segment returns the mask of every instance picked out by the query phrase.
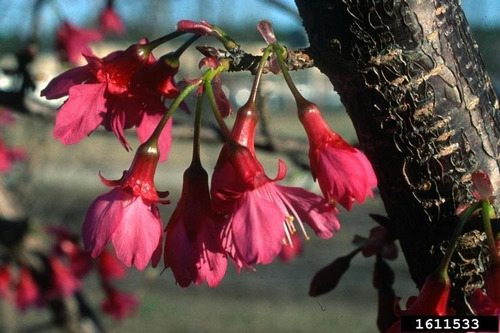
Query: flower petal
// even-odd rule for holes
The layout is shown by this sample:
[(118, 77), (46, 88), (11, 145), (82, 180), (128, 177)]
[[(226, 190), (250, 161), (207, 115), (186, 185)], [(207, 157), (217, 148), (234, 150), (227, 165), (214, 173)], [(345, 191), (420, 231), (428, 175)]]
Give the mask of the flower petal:
[(235, 212), (232, 218), (232, 234), (238, 257), (246, 264), (250, 265), (259, 263), (266, 264), (270, 263), (279, 252), (285, 235), (283, 224), (285, 217), (281, 209), (274, 203), (261, 197), (256, 191), (246, 191), (237, 202)]
[(123, 208), (123, 197), (125, 193), (120, 188), (116, 188), (107, 193), (100, 196), (92, 203), (87, 212), (85, 220), (82, 227), (82, 235), (85, 249), (91, 252), (91, 256), (95, 258), (100, 255), (120, 221)]
[(41, 91), (41, 95), (49, 99), (56, 99), (60, 98), (69, 94), (69, 90), (72, 86), (78, 85), (93, 79), (95, 80), (95, 77), (92, 72), (90, 66), (86, 65), (85, 66), (77, 67), (69, 70), (52, 79), (47, 86)]
[(324, 198), (302, 188), (276, 185), (276, 187), (280, 193), (290, 205), (289, 210), (293, 209), (300, 220), (308, 224), (320, 238), (327, 239), (333, 236), (333, 233), (340, 230), (340, 224), (336, 215), (337, 210), (330, 205), (328, 203)]
[(103, 115), (106, 111), (104, 93), (106, 88), (106, 84), (83, 84), (74, 86), (69, 89), (69, 98), (57, 113), (56, 122), (53, 134), (55, 138), (59, 139), (63, 144), (74, 144), (79, 142), (99, 126), (102, 121)]
[(122, 218), (119, 224), (111, 236), (111, 240), (116, 252), (118, 258), (128, 267), (135, 265), (137, 269), (142, 270), (147, 266), (159, 244), (162, 236), (162, 226), (161, 221), (157, 215), (152, 212), (151, 205), (146, 204), (140, 197), (131, 196), (123, 205)]

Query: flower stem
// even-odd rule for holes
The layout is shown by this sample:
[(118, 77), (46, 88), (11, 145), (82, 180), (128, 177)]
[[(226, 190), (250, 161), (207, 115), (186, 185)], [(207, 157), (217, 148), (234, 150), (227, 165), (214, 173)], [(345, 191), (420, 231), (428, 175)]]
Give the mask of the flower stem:
[(159, 123), (153, 132), (148, 140), (158, 139), (167, 122), (171, 116), (177, 109), (181, 103), (194, 89), (204, 82), (200, 79), (190, 84), (185, 88), (179, 94), (172, 103), (170, 107), (161, 119)]
[(197, 98), (197, 101), (195, 115), (194, 131), (193, 138), (193, 144), (192, 163), (195, 162), (200, 162), (200, 139), (201, 121), (202, 109), (204, 97), (204, 93), (202, 93), (202, 95)]
[(203, 77), (204, 87), (206, 94), (207, 92), (208, 99), (214, 114), (216, 120), (219, 126), (226, 141), (229, 141), (231, 137), (230, 131), (226, 124), (218, 107), (214, 92), (211, 83), (215, 76), (219, 74), (228, 68), (224, 65), (220, 65), (215, 69), (211, 69), (207, 71)]
[(258, 66), (257, 72), (256, 72), (251, 91), (247, 104), (249, 103), (254, 104), (256, 100), (256, 98), (262, 75), (264, 67), (272, 50), (272, 46), (268, 46), (264, 51), (264, 52)]
[(193, 36), (181, 45), (178, 49), (173, 52), (170, 53), (171, 56), (175, 58), (180, 58), (184, 51), (188, 49), (191, 44), (197, 40), (200, 36), (198, 35), (193, 35)]
[(297, 104), (302, 104), (307, 102), (300, 92), (299, 92), (292, 79), (283, 58), (283, 54), (282, 53), (286, 50), (278, 44), (273, 44), (273, 50), (277, 58), (278, 62), (283, 74), (283, 76), (291, 92), (295, 99)]
[(482, 213), (483, 225), (487, 238), (488, 245), (490, 253), (490, 262), (494, 265), (500, 265), (500, 258), (497, 250), (495, 238), (494, 238), (491, 224), (490, 213), (492, 207), (488, 200), (482, 200), (481, 203)]
[(147, 44), (148, 50), (148, 51), (152, 52), (151, 51), (160, 45), (166, 42), (176, 38), (184, 34), (186, 32), (179, 31), (175, 31), (173, 32), (168, 34), (152, 41)]
[(454, 231), (451, 239), (450, 244), (443, 258), (442, 259), (438, 268), (438, 271), (447, 272), (448, 266), (451, 260), (451, 257), (456, 247), (463, 228), (470, 218), (473, 213), (482, 207), (482, 202), (476, 202), (465, 211), (458, 223)]

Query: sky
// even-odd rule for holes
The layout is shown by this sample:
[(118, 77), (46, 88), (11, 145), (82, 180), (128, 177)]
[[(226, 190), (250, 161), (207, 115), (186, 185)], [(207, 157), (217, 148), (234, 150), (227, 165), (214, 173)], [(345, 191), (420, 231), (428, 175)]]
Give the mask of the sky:
[[(264, 18), (269, 19), (274, 22), (276, 29), (301, 29), (301, 23), (298, 17), (285, 12), (276, 6), (270, 4), (270, 0), (115, 0), (117, 10), (122, 16), (125, 22), (136, 23), (148, 28), (154, 34), (163, 34), (174, 29), (176, 22), (181, 19), (189, 19), (196, 20), (205, 19), (221, 26), (230, 26), (236, 22), (255, 23)], [(50, 34), (64, 17), (70, 18), (74, 23), (84, 26), (95, 25), (97, 16), (100, 10), (104, 6), (105, 0), (44, 0), (41, 21), (42, 33)], [(0, 35), (16, 33), (21, 36), (29, 33), (33, 16), (32, 9), (36, 0), (0, 0)], [(500, 0), (462, 0), (462, 4), (471, 25), (484, 28), (491, 28), (500, 26)], [(280, 3), (296, 12), (294, 0), (274, 0)]]

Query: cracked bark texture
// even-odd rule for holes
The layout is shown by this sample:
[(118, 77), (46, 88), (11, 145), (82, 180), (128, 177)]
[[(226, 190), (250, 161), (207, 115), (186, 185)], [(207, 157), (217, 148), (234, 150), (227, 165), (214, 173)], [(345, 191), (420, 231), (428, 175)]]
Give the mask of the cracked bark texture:
[[(458, 0), (295, 0), (310, 42), (308, 51), (319, 69), (328, 77), (339, 94), (354, 125), (361, 146), (372, 163), (379, 180), (379, 190), (391, 223), (388, 228), (399, 239), (412, 276), (418, 287), (422, 285), (427, 275), (436, 268), (457, 221), (456, 208), (472, 201), (470, 174), (479, 168), (487, 171), (494, 185), (500, 181), (499, 160), (500, 117), (498, 112), (499, 104), (483, 65), (478, 49)], [(482, 273), (487, 265), (488, 258), (480, 223), (469, 223), (468, 229), (462, 238), (450, 268), (450, 275), (453, 281), (451, 304), (460, 313), (469, 313), (466, 295), (483, 284)], [(496, 196), (500, 189), (495, 185)]]

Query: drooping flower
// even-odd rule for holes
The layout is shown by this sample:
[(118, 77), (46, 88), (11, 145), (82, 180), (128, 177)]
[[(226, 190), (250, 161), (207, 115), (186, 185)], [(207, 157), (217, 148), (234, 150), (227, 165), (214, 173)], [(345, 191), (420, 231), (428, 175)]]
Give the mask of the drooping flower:
[(16, 305), (19, 310), (24, 311), (30, 306), (35, 305), (39, 299), (39, 289), (33, 278), (32, 274), (28, 267), (21, 267), (18, 279), (18, 282), (15, 288), (16, 296)]
[(220, 240), (220, 229), (216, 221), (216, 217), (211, 209), (208, 182), (208, 175), (201, 165), (199, 159), (195, 159), (189, 168), (184, 173), (182, 194), (179, 202), (171, 217), (166, 229), (166, 237), (164, 255), (165, 267), (171, 268), (177, 281), (181, 287), (186, 287), (192, 282), (198, 285), (202, 284), (205, 280), (210, 287), (216, 287), (222, 279), (226, 271), (227, 261), (225, 253)]
[(309, 153), (310, 165), (313, 177), (317, 180), (325, 198), (333, 202), (338, 202), (348, 210), (352, 208), (354, 200), (363, 203), (366, 196), (373, 196), (372, 188), (376, 187), (377, 179), (370, 163), (362, 152), (348, 144), (341, 136), (330, 129), (316, 105), (303, 99), (297, 102), (299, 118), (305, 129), (308, 137), (310, 146)]
[(386, 228), (382, 226), (376, 226), (370, 230), (370, 235), (366, 242), (362, 248), (362, 252), (365, 257), (373, 256), (379, 254), (384, 258), (391, 260), (396, 259), (398, 254), (398, 249), (394, 241), (394, 238), (390, 236)]
[(472, 308), (477, 315), (495, 315), (500, 316), (500, 289), (499, 285), (500, 279), (500, 269), (497, 265), (493, 264), (487, 271), (485, 275), (485, 283), (486, 295), (480, 288), (474, 291), (471, 296), (471, 304)]
[(106, 293), (106, 299), (102, 302), (101, 306), (102, 310), (116, 320), (123, 320), (136, 310), (139, 305), (139, 300), (134, 295), (130, 295), (122, 292), (115, 288), (110, 285), (106, 285), (104, 289)]
[[(448, 301), (451, 288), (451, 283), (446, 271), (444, 272), (437, 272), (428, 276), (422, 287), (418, 296), (413, 296), (409, 298), (406, 304), (407, 310), (402, 312), (403, 315), (408, 316), (437, 316), (452, 315), (453, 313), (447, 306)], [(401, 320), (399, 320), (391, 326), (387, 333), (392, 333), (401, 332)]]
[(118, 13), (114, 10), (112, 6), (106, 6), (100, 14), (99, 17), (99, 27), (101, 32), (105, 34), (115, 33), (121, 35), (125, 34), (125, 26), (121, 18)]
[(7, 147), (1, 137), (0, 140), (0, 173), (4, 173), (9, 172), (12, 168), (14, 162), (20, 161), (25, 158), (25, 151), (20, 148), (11, 148)]
[(69, 267), (65, 266), (59, 258), (53, 256), (48, 259), (49, 261), (51, 286), (47, 293), (47, 297), (51, 298), (58, 297), (67, 297), (72, 295), (76, 291), (80, 288), (81, 284), (80, 280), (73, 275)]
[(471, 174), (471, 180), (473, 184), (473, 194), (477, 200), (489, 200), (493, 201), (493, 186), (490, 179), (489, 175), (483, 170), (477, 170)]
[[(151, 54), (153, 47), (150, 43), (144, 44), (135, 44), (123, 51), (116, 51), (101, 59), (92, 55), (86, 55), (87, 65), (69, 70), (53, 79), (40, 94), (48, 99), (54, 99), (69, 96), (58, 112), (53, 136), (65, 144), (74, 144), (79, 142), (101, 125), (106, 129), (113, 132), (125, 148), (129, 150), (130, 146), (124, 135), (124, 130), (135, 126), (141, 142), (145, 142), (158, 123), (160, 118), (167, 110), (163, 102), (164, 97), (171, 98), (179, 92), (172, 87), (173, 77), (178, 72), (178, 63), (176, 68), (169, 67), (170, 63), (163, 60), (155, 61)], [(161, 161), (165, 160), (170, 146), (171, 120), (160, 137)], [(141, 70), (156, 72), (151, 82), (144, 79)]]
[(141, 270), (145, 268), (151, 259), (154, 267), (161, 257), (162, 225), (157, 203), (168, 203), (168, 201), (159, 199), (169, 194), (157, 192), (154, 183), (154, 176), (159, 157), (157, 142), (153, 140), (152, 142), (146, 142), (139, 147), (131, 166), (124, 174), (120, 180), (109, 181), (101, 177), (104, 185), (116, 187), (109, 192), (98, 197), (89, 208), (82, 229), (82, 233), (85, 247), (94, 258), (100, 255), (109, 241), (113, 244), (118, 258), (128, 267), (134, 265)]
[(63, 255), (67, 257), (71, 273), (77, 278), (81, 278), (90, 271), (92, 264), (91, 258), (85, 250), (80, 245), (78, 237), (70, 232), (67, 228), (52, 226), (47, 229), (56, 237), (56, 242), (54, 252), (58, 255)]
[(9, 266), (0, 266), (0, 297), (5, 299), (10, 300), (12, 296), (11, 286), (12, 282), (12, 274)]
[(104, 249), (99, 257), (98, 264), (98, 271), (101, 277), (105, 281), (109, 281), (113, 279), (120, 279), (124, 277), (126, 273), (125, 269), (123, 265), (110, 250)]
[(323, 198), (301, 188), (281, 186), (274, 183), (284, 178), (286, 172), (284, 162), (279, 161), (278, 176), (271, 180), (265, 173), (264, 169), (255, 157), (254, 138), (258, 115), (253, 104), (240, 107), (232, 132), (232, 139), (225, 144), (219, 156), (212, 179), (212, 205), (215, 211), (220, 212), (229, 216), (223, 232), (223, 244), (228, 252), (235, 261), (237, 267), (248, 266), (259, 263), (265, 264), (270, 263), (281, 250), (283, 242), (291, 242), (291, 236), (295, 231), (294, 220), (296, 220), (304, 233), (303, 222), (307, 223), (320, 238), (330, 238), (340, 227), (336, 214), (336, 209)]
[(89, 43), (99, 41), (103, 38), (100, 32), (96, 30), (79, 28), (67, 21), (64, 21), (56, 32), (56, 49), (58, 52), (61, 59), (68, 61), (74, 65), (80, 65), (83, 60), (82, 54), (89, 54), (90, 52)]

